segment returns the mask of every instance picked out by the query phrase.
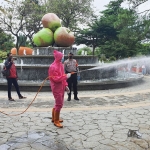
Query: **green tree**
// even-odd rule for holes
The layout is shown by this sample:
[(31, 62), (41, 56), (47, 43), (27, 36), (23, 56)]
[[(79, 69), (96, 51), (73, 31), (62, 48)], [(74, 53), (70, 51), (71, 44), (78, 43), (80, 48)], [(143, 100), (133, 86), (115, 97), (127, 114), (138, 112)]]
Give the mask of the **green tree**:
[(3, 29), (8, 32), (15, 36), (16, 40), (16, 46), (17, 50), (19, 49), (18, 45), (19, 38), (19, 34), (23, 34), (27, 36), (29, 39), (32, 45), (32, 40), (33, 34), (37, 33), (43, 26), (42, 27), (41, 20), (43, 15), (50, 12), (55, 13), (59, 16), (62, 21), (63, 26), (69, 27), (71, 30), (75, 31), (77, 26), (86, 22), (88, 22), (90, 17), (93, 12), (91, 6), (91, 4), (92, 0), (83, 0), (77, 1), (65, 0), (59, 1), (61, 0), (46, 0), (42, 1), (36, 0), (24, 0), (22, 1), (18, 0), (14, 0), (12, 4), (11, 2), (8, 8), (7, 6), (5, 9), (6, 14), (1, 12), (0, 19), (0, 25), (1, 23)]
[[(112, 56), (113, 56), (118, 59), (118, 58), (122, 58), (126, 57), (135, 56), (138, 52), (141, 47), (141, 43), (145, 38), (149, 38), (150, 36), (150, 22), (147, 18), (141, 19), (140, 17), (135, 10), (125, 9), (121, 7), (123, 0), (120, 0), (116, 1), (112, 1), (108, 4), (106, 9), (102, 13), (101, 11), (101, 16), (94, 20), (90, 26), (89, 24), (89, 28), (82, 31), (78, 33), (77, 39), (76, 43), (81, 44), (93, 45), (93, 55), (94, 53), (94, 48), (98, 46), (102, 54), (104, 54), (108, 58)], [(91, 37), (93, 38), (88, 38)]]
[[(0, 12), (5, 13), (6, 13), (4, 7), (2, 6), (0, 6)], [(4, 0), (4, 2), (10, 3), (12, 2), (8, 0)]]
[(113, 24), (116, 20), (116, 16), (118, 13), (119, 8), (120, 10), (121, 3), (124, 1), (121, 0), (117, 1), (113, 1), (108, 4), (108, 9), (107, 9), (100, 13), (103, 14), (99, 17), (95, 17), (94, 15), (92, 23), (88, 25), (88, 29), (80, 30), (76, 37), (76, 43), (79, 44), (85, 44), (93, 47), (93, 56), (94, 54), (95, 48), (98, 46), (103, 45), (109, 40), (113, 40), (117, 38), (117, 30), (115, 29)]
[(34, 44), (32, 40), (34, 34), (36, 33), (43, 28), (41, 21), (42, 18), (45, 13), (48, 13), (46, 12), (46, 8), (45, 6), (41, 1), (35, 0), (26, 0), (21, 2), (19, 7), (18, 8), (19, 13), (20, 17), (23, 15), (24, 22), (24, 26), (22, 31), (26, 37), (28, 37), (33, 47), (34, 45)]
[(141, 54), (142, 55), (150, 55), (150, 43), (145, 43), (141, 44), (137, 52), (137, 55)]
[(5, 58), (6, 60), (7, 54), (7, 52), (0, 51), (0, 63), (2, 63)]
[(132, 6), (132, 8), (136, 8), (142, 4), (148, 1), (149, 0), (128, 0), (126, 1), (130, 1), (129, 2)]
[(42, 28), (41, 23), (41, 18), (43, 14), (40, 10), (41, 10), (41, 7), (39, 7), (38, 2), (37, 0), (28, 0), (22, 1), (18, 0), (14, 0), (13, 4), (12, 2), (8, 7), (5, 7), (5, 13), (0, 12), (0, 23), (3, 30), (8, 32), (12, 34), (15, 38), (16, 43), (15, 46), (17, 50), (19, 50), (20, 34), (24, 34), (25, 36), (29, 38), (30, 41), (32, 41), (32, 38), (33, 34), (37, 32)]
[(87, 55), (91, 55), (92, 53), (92, 51), (90, 47), (85, 47), (81, 48), (79, 51), (78, 49), (78, 53), (77, 51), (78, 55), (81, 55), (82, 53), (82, 51), (87, 52)]
[(123, 10), (118, 17), (118, 21), (116, 23), (116, 28), (120, 30), (120, 33), (118, 34), (118, 38), (120, 42), (127, 46), (127, 48), (126, 50), (128, 55), (131, 56), (136, 55), (137, 52), (140, 47), (142, 40), (149, 37), (150, 32), (149, 27), (150, 29), (150, 22), (149, 20), (145, 20), (139, 19), (139, 17), (135, 11)]
[(76, 34), (76, 44), (83, 44), (83, 43), (88, 46), (91, 46), (93, 50), (91, 51), (93, 51), (93, 55), (94, 55), (94, 51), (96, 47), (97, 45), (98, 47), (98, 36), (96, 32), (92, 29), (83, 29), (85, 30), (80, 30), (78, 34)]
[(12, 42), (14, 42), (14, 38), (9, 34), (5, 33), (1, 28), (0, 30), (0, 49), (1, 51), (5, 51), (5, 52), (9, 51), (14, 47), (14, 43)]
[(17, 50), (19, 49), (18, 44), (19, 39), (19, 35), (22, 31), (24, 27), (25, 22), (24, 21), (24, 17), (23, 13), (22, 16), (19, 15), (18, 10), (20, 3), (20, 2), (16, 0), (16, 1), (13, 2), (15, 3), (11, 3), (11, 6), (6, 7), (5, 10), (6, 13), (1, 13), (0, 18), (0, 23), (3, 30), (10, 33), (16, 38), (16, 42), (15, 46)]

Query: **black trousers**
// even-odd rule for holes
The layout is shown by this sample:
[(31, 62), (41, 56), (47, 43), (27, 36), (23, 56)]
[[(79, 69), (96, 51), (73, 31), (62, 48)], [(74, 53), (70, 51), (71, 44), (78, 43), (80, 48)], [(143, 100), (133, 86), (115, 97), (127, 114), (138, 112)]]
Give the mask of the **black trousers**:
[(71, 77), (67, 79), (67, 81), (70, 92), (68, 95), (69, 96), (71, 96), (72, 86), (73, 85), (74, 98), (75, 97), (77, 97), (77, 73), (73, 74), (72, 73)]
[(8, 98), (13, 98), (11, 96), (11, 92), (12, 84), (13, 84), (15, 88), (19, 98), (21, 96), (19, 86), (16, 78), (7, 78), (8, 92)]

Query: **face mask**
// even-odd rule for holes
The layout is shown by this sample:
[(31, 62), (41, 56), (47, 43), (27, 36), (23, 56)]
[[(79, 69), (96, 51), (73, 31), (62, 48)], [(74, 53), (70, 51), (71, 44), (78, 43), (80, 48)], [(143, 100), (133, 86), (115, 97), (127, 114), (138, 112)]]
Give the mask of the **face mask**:
[(10, 62), (12, 60), (12, 56), (9, 56), (8, 61)]
[(74, 56), (69, 56), (69, 59), (72, 59), (73, 57)]

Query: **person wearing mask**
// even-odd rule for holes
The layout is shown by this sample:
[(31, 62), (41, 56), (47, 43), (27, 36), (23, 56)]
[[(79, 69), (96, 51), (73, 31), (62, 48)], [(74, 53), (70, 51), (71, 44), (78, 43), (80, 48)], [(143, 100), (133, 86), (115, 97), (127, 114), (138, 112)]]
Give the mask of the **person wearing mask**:
[(13, 84), (15, 88), (18, 95), (19, 99), (23, 99), (27, 97), (22, 96), (20, 93), (20, 91), (19, 86), (17, 81), (18, 79), (16, 67), (14, 63), (13, 58), (11, 53), (8, 53), (7, 56), (7, 58), (5, 62), (5, 68), (10, 70), (10, 74), (7, 78), (6, 76), (7, 81), (8, 91), (8, 100), (12, 101), (16, 101), (12, 98), (11, 93), (11, 92), (12, 84)]
[(66, 100), (70, 101), (71, 100), (71, 96), (72, 86), (73, 84), (74, 99), (75, 100), (79, 100), (79, 98), (77, 96), (78, 92), (77, 91), (77, 77), (80, 77), (78, 64), (76, 60), (74, 59), (73, 58), (73, 53), (69, 52), (68, 54), (68, 58), (64, 63), (65, 74), (66, 73), (72, 73), (70, 78), (68, 80), (67, 78), (68, 85), (70, 92), (68, 94), (68, 99)]
[(62, 53), (56, 50), (53, 51), (55, 52), (53, 52), (55, 60), (54, 61), (50, 66), (48, 72), (49, 77), (50, 81), (50, 85), (55, 101), (55, 105), (53, 109), (52, 110), (52, 122), (54, 122), (54, 125), (60, 128), (61, 128), (64, 126), (60, 123), (64, 121), (60, 119), (60, 113), (62, 106), (63, 108), (64, 100), (64, 95), (65, 89), (68, 93), (69, 91), (68, 85), (66, 81), (71, 75), (70, 73), (66, 74), (65, 75), (64, 68), (64, 67), (61, 61), (62, 61), (63, 55)]

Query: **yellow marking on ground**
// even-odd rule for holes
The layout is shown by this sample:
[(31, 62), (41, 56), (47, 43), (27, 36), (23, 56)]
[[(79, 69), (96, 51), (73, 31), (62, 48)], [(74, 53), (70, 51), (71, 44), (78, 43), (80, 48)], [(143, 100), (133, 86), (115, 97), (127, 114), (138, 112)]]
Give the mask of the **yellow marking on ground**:
[[(111, 93), (107, 93), (105, 94), (97, 93), (91, 94), (85, 93), (87, 94), (81, 95), (79, 94), (80, 99), (82, 97), (100, 97), (109, 96), (107, 97), (111, 96), (115, 96), (128, 95), (143, 94), (150, 92), (150, 89), (147, 89), (145, 90), (136, 91), (132, 92), (134, 91), (130, 92), (125, 92), (113, 93), (115, 94)], [(46, 95), (48, 96), (37, 96), (37, 98), (45, 99), (49, 100), (50, 99), (54, 99), (53, 96), (49, 95), (51, 96)], [(34, 95), (32, 96), (27, 96), (27, 99), (31, 99), (35, 96)], [(6, 96), (0, 96), (0, 98), (6, 98)], [(67, 95), (64, 96), (67, 97)]]
[[(113, 110), (124, 109), (135, 108), (142, 107), (146, 107), (150, 106), (150, 102), (148, 102), (144, 101), (146, 102), (131, 103), (126, 105), (120, 106), (117, 105), (113, 106), (101, 106), (97, 107), (96, 105), (96, 107), (92, 106), (88, 107), (70, 108), (62, 108), (62, 111), (81, 111), (88, 110), (86, 111), (95, 110)], [(52, 108), (29, 108), (27, 112), (51, 112)], [(6, 113), (7, 112), (21, 112), (26, 108), (0, 108), (0, 111), (2, 111)]]

